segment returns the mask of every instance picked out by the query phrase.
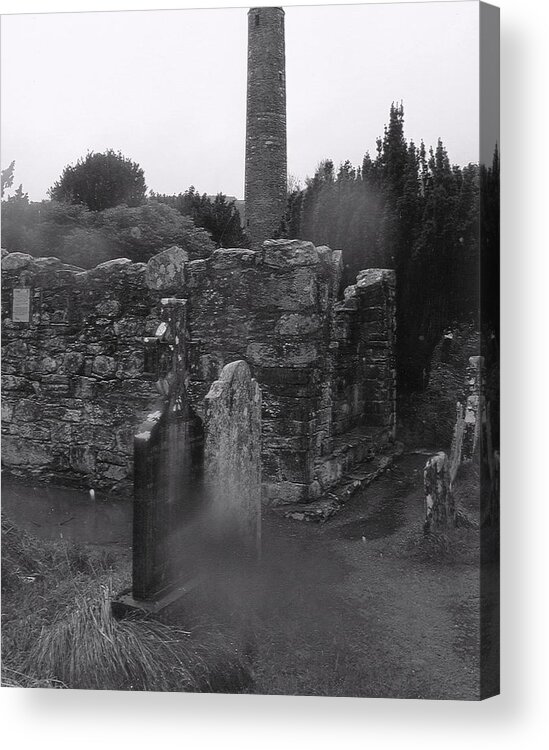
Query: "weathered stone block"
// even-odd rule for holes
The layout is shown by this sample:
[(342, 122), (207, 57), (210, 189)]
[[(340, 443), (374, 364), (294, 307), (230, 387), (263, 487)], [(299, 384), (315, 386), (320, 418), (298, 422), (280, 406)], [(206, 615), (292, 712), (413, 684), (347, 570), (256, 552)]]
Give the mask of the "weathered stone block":
[(29, 254), (18, 252), (11, 252), (2, 259), (2, 271), (18, 271), (31, 266), (35, 266), (35, 259)]
[(54, 446), (70, 444), (72, 440), (72, 429), (71, 424), (60, 422), (56, 422), (51, 425), (50, 433), (52, 444)]
[(25, 422), (18, 424), (13, 422), (10, 427), (10, 433), (25, 438), (44, 441), (48, 441), (50, 438), (50, 432), (49, 428), (40, 425)]
[(313, 267), (298, 267), (290, 273), (274, 274), (260, 280), (255, 294), (251, 300), (252, 308), (258, 309), (267, 308), (276, 308), (280, 310), (289, 312), (306, 310), (317, 305), (317, 289), (316, 282), (317, 276)]
[(319, 358), (319, 351), (317, 345), (310, 343), (285, 343), (276, 345), (257, 343), (250, 343), (247, 348), (247, 357), (251, 363), (258, 366), (269, 367), (283, 366), (290, 367), (302, 367), (313, 363)]
[(111, 317), (115, 316), (119, 314), (121, 305), (119, 301), (114, 299), (107, 299), (100, 302), (97, 306), (97, 311), (98, 315), (102, 316)]
[(10, 422), (13, 416), (14, 406), (12, 403), (7, 402), (6, 398), (3, 396), (1, 404), (1, 420), (3, 425)]
[(230, 249), (220, 248), (215, 251), (212, 255), (209, 262), (211, 267), (217, 270), (228, 269), (237, 267), (255, 265), (259, 254), (255, 251), (246, 249), (234, 248)]
[(93, 378), (79, 376), (72, 379), (72, 389), (75, 397), (81, 399), (87, 399), (92, 400), (95, 396), (97, 381)]
[(117, 362), (115, 358), (103, 355), (99, 355), (94, 358), (92, 368), (92, 372), (102, 377), (108, 377), (114, 375), (117, 369)]
[(28, 353), (28, 349), (27, 345), (23, 339), (17, 339), (3, 347), (2, 352), (2, 358), (4, 362), (7, 359), (16, 359), (26, 357)]
[(26, 378), (16, 376), (12, 375), (3, 374), (1, 379), (2, 381), (2, 389), (5, 391), (17, 391), (29, 393), (32, 389), (29, 384)]
[(265, 265), (279, 268), (315, 265), (319, 263), (319, 255), (313, 243), (300, 240), (295, 240), (280, 239), (278, 240), (268, 240), (264, 242), (262, 247), (263, 253), (263, 260)]
[(15, 405), (14, 418), (16, 421), (37, 422), (40, 420), (43, 412), (43, 406), (37, 401), (26, 399), (22, 399)]
[(47, 356), (42, 358), (39, 364), (39, 371), (46, 374), (56, 372), (58, 368), (58, 363), (56, 359), (49, 356)]
[(145, 277), (147, 286), (151, 289), (165, 292), (178, 293), (185, 287), (185, 265), (189, 260), (189, 255), (182, 247), (174, 246), (157, 254), (150, 259), (147, 264)]
[(305, 337), (317, 332), (322, 327), (322, 322), (319, 316), (315, 314), (305, 315), (292, 313), (282, 315), (275, 327), (275, 333), (282, 337)]
[(52, 452), (49, 446), (34, 442), (12, 435), (4, 435), (2, 441), (2, 462), (7, 466), (26, 466), (33, 467), (46, 466), (52, 462)]
[(81, 352), (69, 352), (64, 356), (63, 363), (63, 368), (65, 372), (73, 374), (79, 374), (83, 370), (85, 362), (85, 357)]
[(102, 477), (111, 480), (120, 481), (124, 479), (128, 476), (128, 470), (126, 466), (97, 462), (97, 473)]
[(70, 465), (73, 470), (80, 473), (89, 474), (93, 474), (96, 467), (96, 455), (94, 450), (88, 446), (78, 445), (71, 445), (69, 451)]

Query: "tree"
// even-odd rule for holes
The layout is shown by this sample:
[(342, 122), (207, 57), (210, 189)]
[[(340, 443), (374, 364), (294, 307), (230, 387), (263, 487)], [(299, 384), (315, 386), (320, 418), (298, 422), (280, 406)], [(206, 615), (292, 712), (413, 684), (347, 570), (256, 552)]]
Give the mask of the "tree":
[[(29, 252), (34, 240), (34, 229), (37, 219), (37, 212), (29, 202), (27, 193), (23, 192), (23, 188), (20, 184), (13, 195), (2, 201), (2, 210), (1, 241), (2, 247), (11, 252)], [(13, 170), (10, 180), (4, 187), (11, 187), (13, 180)]]
[(246, 237), (242, 228), (240, 214), (233, 201), (228, 201), (224, 194), (218, 193), (213, 200), (208, 195), (199, 193), (192, 185), (183, 193), (176, 195), (166, 195), (152, 194), (151, 198), (160, 203), (166, 204), (176, 210), (181, 214), (192, 218), (196, 226), (204, 229), (209, 232), (216, 247), (246, 247)]
[(67, 203), (84, 205), (92, 211), (100, 211), (124, 204), (133, 207), (138, 206), (144, 201), (146, 190), (143, 169), (136, 163), (111, 149), (103, 153), (90, 152), (83, 158), (79, 159), (75, 165), (65, 167), (60, 178), (48, 192), (52, 200)]
[(1, 195), (3, 196), (6, 189), (11, 187), (13, 185), (15, 165), (15, 161), (12, 161), (10, 165), (5, 169), (1, 171)]
[[(366, 153), (359, 169), (345, 161), (336, 172), (330, 159), (320, 163), (313, 178), (307, 179), (305, 189), (290, 191), (284, 222), (281, 229), (282, 235), (328, 245), (343, 252), (344, 284), (353, 284), (359, 270), (372, 267), (395, 268), (397, 280), (397, 381), (399, 394), (424, 389), (428, 382), (432, 353), (445, 328), (459, 324), (478, 326), (479, 284), (479, 167), (473, 164), (463, 168), (451, 165), (442, 141), (428, 155), (423, 143), (418, 147), (404, 137), (404, 106), (392, 103), (383, 136), (378, 138), (375, 158)], [(496, 234), (498, 222), (496, 188), (499, 163), (497, 153), (492, 168), (481, 170), (480, 183), (485, 186), (483, 208), (487, 230), (484, 237), (488, 258), (490, 247), (497, 248)]]

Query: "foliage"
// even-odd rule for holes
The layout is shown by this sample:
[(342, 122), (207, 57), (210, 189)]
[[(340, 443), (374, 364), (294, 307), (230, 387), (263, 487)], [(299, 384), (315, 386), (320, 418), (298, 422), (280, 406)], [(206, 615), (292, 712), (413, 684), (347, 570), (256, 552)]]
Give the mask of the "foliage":
[(15, 161), (12, 161), (9, 166), (5, 169), (1, 171), (1, 181), (0, 179), (1, 187), (1, 195), (3, 196), (6, 189), (12, 187), (14, 179)]
[(168, 205), (152, 201), (135, 208), (121, 206), (104, 211), (97, 215), (94, 226), (104, 237), (108, 237), (116, 248), (116, 257), (127, 257), (136, 262), (145, 262), (153, 255), (170, 246), (177, 245), (188, 251), (191, 258), (207, 257), (215, 248), (206, 231), (196, 227), (191, 219), (182, 215)]
[(65, 167), (60, 178), (49, 191), (52, 200), (60, 202), (85, 205), (90, 211), (99, 211), (125, 204), (129, 206), (138, 206), (144, 201), (146, 188), (143, 170), (139, 165), (121, 154), (110, 149), (103, 153), (90, 152), (85, 157), (78, 160), (76, 164)]
[(246, 238), (241, 225), (241, 217), (233, 201), (227, 201), (227, 197), (219, 192), (213, 200), (205, 194), (200, 195), (192, 185), (188, 190), (177, 195), (162, 195), (152, 194), (155, 200), (170, 206), (183, 215), (191, 217), (196, 225), (203, 228), (209, 232), (216, 247), (246, 247)]
[(452, 166), (442, 140), (428, 152), (422, 142), (419, 147), (405, 139), (403, 106), (392, 104), (383, 136), (378, 139), (376, 157), (366, 154), (359, 168), (346, 161), (336, 170), (331, 160), (322, 161), (304, 189), (289, 193), (286, 215), (280, 231), (281, 236), (297, 237), (343, 250), (344, 284), (353, 284), (359, 270), (371, 267), (394, 267), (397, 277), (397, 376), (400, 394), (423, 390), (428, 384), (432, 352), (445, 330), (458, 324), (479, 324), (479, 206), (480, 182), (492, 197), (483, 203), (488, 220), (486, 242), (491, 242), (495, 256), (499, 242), (495, 237), (497, 197), (494, 190), (499, 178), (495, 167), (479, 172), (478, 165)]
[(205, 257), (213, 251), (214, 245), (205, 231), (194, 226), (192, 220), (166, 205), (151, 201), (137, 207), (120, 206), (95, 213), (84, 206), (48, 201), (30, 204), (27, 198), (18, 199), (14, 197), (2, 202), (2, 246), (11, 251), (27, 252), (37, 257), (51, 255), (58, 257), (65, 262), (85, 268), (89, 268), (107, 260), (119, 257), (127, 257), (136, 262), (145, 262), (153, 255), (173, 245), (179, 245), (188, 251), (191, 258)]

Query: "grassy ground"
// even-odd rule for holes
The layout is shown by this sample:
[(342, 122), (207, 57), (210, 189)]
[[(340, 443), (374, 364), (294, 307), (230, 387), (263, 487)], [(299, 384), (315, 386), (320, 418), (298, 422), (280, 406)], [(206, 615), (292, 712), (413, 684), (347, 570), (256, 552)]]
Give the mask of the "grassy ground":
[(479, 694), (479, 540), (477, 503), (478, 479), (473, 469), (463, 476), (459, 499), (463, 524), (444, 538), (427, 545), (422, 534), (423, 509), (422, 470), (427, 456), (408, 455), (322, 527), (266, 515), (264, 522), (264, 549), (261, 565), (253, 576), (250, 568), (220, 564), (194, 602), (172, 610), (162, 623), (151, 621), (114, 622), (107, 607), (109, 592), (126, 586), (129, 574), (127, 553), (107, 554), (83, 548), (40, 542), (12, 527), (9, 522), (3, 523), (3, 684), (12, 685), (133, 689), (224, 691), (268, 694), (475, 699)]
[(181, 691), (201, 692), (206, 691), (241, 690), (249, 679), (249, 665), (228, 631), (222, 632), (217, 627), (194, 618), (190, 627), (149, 618), (118, 621), (111, 616), (110, 601), (113, 595), (128, 585), (130, 578), (130, 562), (125, 554), (104, 551), (98, 548), (39, 540), (2, 518), (2, 682), (3, 686), (131, 690)]

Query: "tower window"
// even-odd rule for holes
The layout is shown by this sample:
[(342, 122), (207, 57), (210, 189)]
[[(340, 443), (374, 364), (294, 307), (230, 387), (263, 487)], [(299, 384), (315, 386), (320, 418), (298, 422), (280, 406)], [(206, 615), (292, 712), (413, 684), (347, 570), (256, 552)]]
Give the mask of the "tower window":
[(259, 14), (256, 14), (255, 17), (255, 25), (258, 26), (259, 26), (260, 22), (260, 18)]

